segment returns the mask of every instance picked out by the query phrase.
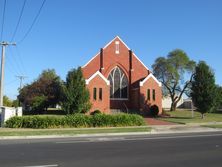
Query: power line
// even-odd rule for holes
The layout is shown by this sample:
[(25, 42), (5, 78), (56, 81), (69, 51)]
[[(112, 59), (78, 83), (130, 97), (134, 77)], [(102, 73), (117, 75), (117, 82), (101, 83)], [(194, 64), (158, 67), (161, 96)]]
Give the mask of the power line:
[(25, 34), (23, 38), (18, 42), (17, 43), (19, 44), (23, 42), (24, 40), (28, 35), (31, 31), (34, 25), (37, 20), (37, 19), (39, 16), (44, 5), (46, 1), (47, 0), (43, 0), (43, 1), (40, 8), (39, 8), (38, 12), (33, 21), (27, 32)]
[(26, 78), (29, 78), (26, 76), (21, 75), (19, 76), (15, 76), (20, 79), (20, 86), (19, 90), (21, 90), (23, 85), (21, 84), (23, 84), (23, 80)]
[(20, 74), (21, 73), (22, 74), (24, 72), (21, 67), (19, 62), (16, 57), (18, 56), (15, 56), (14, 52), (13, 52), (11, 47), (9, 45), (9, 50), (11, 54), (11, 55), (6, 57), (9, 58), (7, 59), (12, 58), (12, 60), (15, 66), (13, 67), (17, 67), (17, 68)]
[[(9, 72), (15, 75), (16, 75), (20, 74), (14, 67), (11, 62), (11, 60), (6, 57), (6, 71), (9, 70)], [(12, 67), (13, 67), (13, 68), (12, 69)]]
[(11, 41), (13, 41), (19, 26), (23, 13), (25, 5), (27, 0), (24, 0), (23, 4), (19, 17), (15, 30), (11, 39)]
[(1, 40), (0, 41), (2, 41), (3, 34), (4, 28), (5, 12), (6, 6), (6, 0), (4, 2), (3, 12), (2, 21), (2, 25), (1, 29), (2, 27), (1, 32)]
[(26, 67), (25, 67), (23, 62), (24, 62), (22, 58), (20, 50), (16, 44), (15, 50), (16, 48), (16, 52), (20, 61), (22, 67), (25, 73), (27, 74), (27, 72)]
[(16, 82), (17, 82), (18, 79), (17, 79), (10, 81), (5, 84), (5, 87), (7, 87)]

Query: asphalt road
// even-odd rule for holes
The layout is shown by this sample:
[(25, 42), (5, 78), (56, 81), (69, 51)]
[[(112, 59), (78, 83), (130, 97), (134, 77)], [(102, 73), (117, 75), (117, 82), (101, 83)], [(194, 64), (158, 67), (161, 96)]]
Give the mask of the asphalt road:
[(130, 136), (103, 137), (81, 138), (46, 139), (30, 140), (0, 140), (0, 167), (22, 167), (26, 166), (53, 167), (59, 166), (60, 167), (158, 167), (162, 166), (167, 167), (222, 167), (222, 133), (194, 133), (196, 134), (164, 135), (152, 135)]

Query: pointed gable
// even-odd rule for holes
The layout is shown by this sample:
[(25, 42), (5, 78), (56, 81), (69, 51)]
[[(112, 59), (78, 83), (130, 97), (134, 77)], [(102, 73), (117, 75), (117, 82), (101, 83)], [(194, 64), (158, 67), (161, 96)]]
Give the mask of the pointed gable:
[[(129, 68), (129, 51), (130, 49), (125, 43), (119, 36), (116, 36), (115, 38), (108, 43), (102, 48), (103, 50), (103, 63), (104, 69), (103, 73), (107, 78), (108, 73), (110, 72), (108, 68), (114, 68), (110, 66), (119, 65), (124, 67), (127, 72)], [(94, 74), (95, 72), (100, 70), (100, 52), (98, 52), (92, 59), (83, 66), (82, 65), (83, 74), (85, 78), (88, 78)], [(142, 77), (146, 77), (147, 75), (149, 70), (136, 55), (134, 52), (132, 55), (133, 56), (132, 59), (135, 70), (136, 69), (141, 72)], [(139, 79), (137, 78), (136, 78), (134, 79)]]

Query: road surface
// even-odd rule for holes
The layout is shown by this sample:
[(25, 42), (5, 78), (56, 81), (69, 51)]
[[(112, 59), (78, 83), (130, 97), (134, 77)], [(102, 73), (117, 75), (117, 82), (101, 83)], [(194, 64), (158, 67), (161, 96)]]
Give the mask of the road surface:
[(170, 135), (152, 135), (130, 136), (100, 137), (70, 138), (53, 139), (11, 140), (0, 140), (0, 167), (47, 167), (128, 167), (189, 167), (222, 167), (222, 133), (219, 132), (215, 133), (198, 133)]

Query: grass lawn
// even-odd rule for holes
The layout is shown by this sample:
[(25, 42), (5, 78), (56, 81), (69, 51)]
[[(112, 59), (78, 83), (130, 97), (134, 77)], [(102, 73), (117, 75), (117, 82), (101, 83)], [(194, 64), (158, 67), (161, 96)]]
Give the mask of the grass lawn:
[(222, 113), (206, 113), (204, 119), (201, 119), (201, 114), (198, 112), (194, 112), (194, 116), (192, 119), (191, 111), (188, 111), (181, 110), (173, 112), (168, 112), (166, 113), (171, 115), (170, 116), (169, 118), (158, 118), (161, 120), (177, 123), (185, 124), (188, 123), (198, 123), (215, 122), (222, 122)]
[(222, 124), (219, 124), (215, 125), (203, 125), (204, 127), (215, 128), (222, 128)]
[(4, 128), (0, 129), (0, 136), (32, 136), (49, 135), (69, 135), (86, 134), (111, 133), (117, 133), (136, 132), (150, 132), (151, 128), (149, 127), (119, 127), (117, 128), (87, 128), (79, 129), (81, 128), (62, 129), (12, 129)]

